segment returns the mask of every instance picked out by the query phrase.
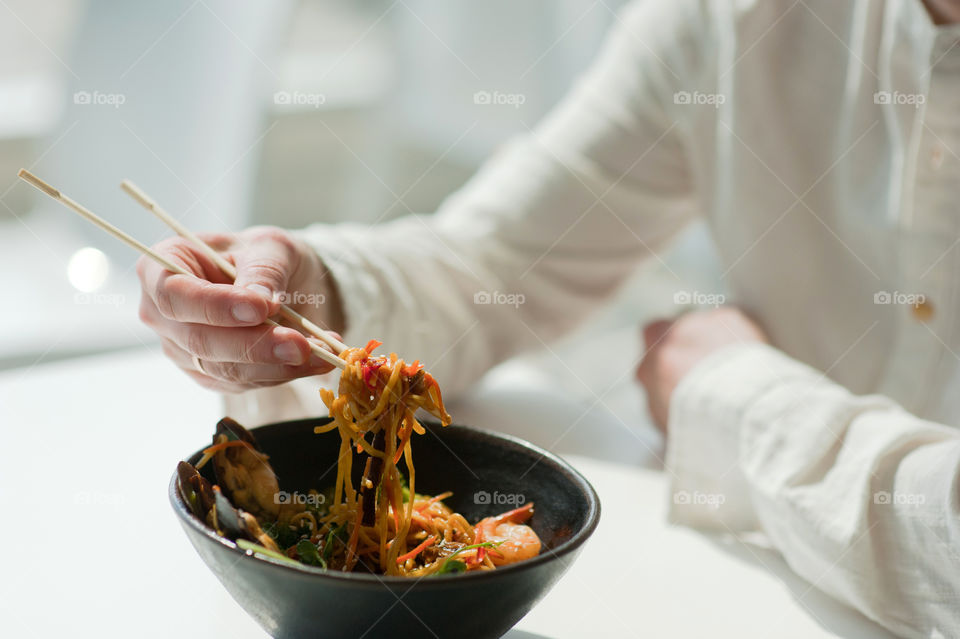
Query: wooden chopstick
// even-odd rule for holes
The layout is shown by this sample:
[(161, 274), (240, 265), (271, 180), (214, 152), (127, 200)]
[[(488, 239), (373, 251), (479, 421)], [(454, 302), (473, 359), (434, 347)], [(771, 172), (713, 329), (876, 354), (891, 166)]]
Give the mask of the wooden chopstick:
[[(168, 270), (174, 273), (191, 277), (201, 278), (165, 258), (123, 231), (105, 220), (25, 169), (20, 169), (17, 176), (44, 193), (80, 215), (87, 220), (143, 254), (151, 258)], [(312, 350), (318, 357), (331, 364), (343, 369), (347, 365), (344, 360), (313, 342), (309, 342)], [(273, 326), (280, 326), (276, 322), (268, 318), (264, 323)]]
[[(236, 270), (233, 264), (228, 261), (220, 254), (161, 207), (149, 196), (136, 185), (129, 180), (124, 180), (121, 184), (121, 188), (136, 201), (166, 224), (180, 236), (190, 241), (217, 265), (225, 275), (232, 279), (236, 279)], [(286, 305), (281, 305), (279, 312), (282, 316), (333, 348), (339, 353), (347, 349), (347, 345), (334, 337), (329, 331), (325, 330)]]

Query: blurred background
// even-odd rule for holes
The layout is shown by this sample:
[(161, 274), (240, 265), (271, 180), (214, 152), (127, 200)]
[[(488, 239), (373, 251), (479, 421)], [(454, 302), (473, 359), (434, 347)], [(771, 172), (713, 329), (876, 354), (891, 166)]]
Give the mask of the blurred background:
[[(528, 132), (590, 63), (623, 3), (619, 1), (543, 0), (442, 3), (417, 0), (166, 0), (162, 2), (122, 2), (118, 0), (3, 0), (0, 4), (0, 298), (0, 370), (79, 356), (154, 345), (154, 337), (138, 321), (134, 253), (15, 178), (18, 167), (27, 167), (143, 241), (152, 244), (170, 233), (118, 190), (119, 181), (129, 177), (194, 230), (234, 230), (260, 222), (295, 228), (317, 221), (381, 221), (410, 212), (429, 212), (464, 182), (504, 139)], [(711, 274), (715, 258), (702, 228), (693, 228), (663, 261), (653, 261), (594, 322), (551, 352), (530, 356), (545, 369), (577, 369), (579, 336), (589, 333), (620, 348), (636, 349), (636, 326), (646, 318), (677, 313), (674, 296), (679, 289), (723, 292)], [(568, 381), (575, 396), (605, 388), (613, 381), (600, 376)], [(597, 340), (580, 346), (586, 359)]]

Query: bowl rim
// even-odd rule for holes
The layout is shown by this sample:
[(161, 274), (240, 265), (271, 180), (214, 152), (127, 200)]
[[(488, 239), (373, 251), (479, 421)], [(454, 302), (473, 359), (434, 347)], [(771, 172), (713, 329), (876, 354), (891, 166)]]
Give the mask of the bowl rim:
[[(188, 525), (205, 537), (222, 545), (229, 551), (238, 555), (237, 562), (245, 559), (261, 562), (280, 569), (292, 571), (304, 575), (323, 577), (350, 584), (374, 583), (384, 585), (419, 584), (424, 579), (445, 586), (450, 585), (450, 581), (496, 579), (496, 575), (511, 574), (532, 569), (554, 560), (558, 560), (581, 547), (594, 532), (599, 522), (601, 508), (599, 496), (588, 480), (570, 464), (558, 456), (516, 436), (473, 426), (452, 424), (444, 429), (453, 428), (500, 440), (516, 448), (522, 449), (540, 456), (542, 461), (549, 461), (579, 486), (587, 501), (588, 510), (585, 524), (558, 546), (529, 559), (491, 570), (445, 575), (431, 575), (415, 578), (367, 573), (335, 571), (303, 564), (295, 565), (277, 560), (242, 549), (234, 542), (217, 534), (214, 530), (201, 521), (187, 508), (177, 489), (178, 474), (175, 470), (168, 485), (168, 498), (182, 525)], [(250, 429), (255, 434), (259, 429), (300, 424), (307, 426), (331, 418), (322, 416), (267, 423)], [(203, 448), (186, 457), (188, 460), (202, 453)], [(428, 419), (424, 425), (429, 427), (438, 425)]]

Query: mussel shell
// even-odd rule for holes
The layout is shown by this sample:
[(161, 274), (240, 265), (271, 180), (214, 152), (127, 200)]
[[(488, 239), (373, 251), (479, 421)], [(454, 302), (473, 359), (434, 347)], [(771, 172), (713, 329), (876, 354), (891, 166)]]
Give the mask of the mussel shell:
[[(212, 466), (217, 484), (232, 504), (256, 516), (277, 518), (278, 508), (275, 504), (275, 496), (280, 488), (275, 474), (269, 463), (265, 461), (265, 456), (258, 460), (269, 472), (271, 476), (267, 480), (273, 483), (269, 485), (265, 484), (259, 498), (252, 494), (244, 495), (238, 494), (237, 489), (227, 469), (239, 461), (239, 457), (250, 454), (250, 452), (230, 452), (230, 449), (216, 451), (212, 458)], [(261, 450), (254, 436), (245, 428), (230, 417), (224, 417), (218, 422), (213, 439), (214, 444), (221, 440), (221, 436), (226, 436), (228, 440), (234, 441), (238, 440), (246, 443), (260, 454)], [(252, 493), (259, 492), (252, 487), (248, 487)]]
[(233, 540), (240, 539), (251, 539), (251, 535), (247, 529), (246, 525), (237, 509), (233, 506), (229, 500), (221, 491), (219, 487), (215, 487), (214, 491), (216, 507), (217, 525), (221, 530), (223, 535)]
[(218, 421), (213, 438), (215, 444), (220, 434), (225, 434), (231, 440), (240, 440), (252, 445), (256, 450), (260, 450), (259, 446), (255, 438), (251, 432), (230, 417), (225, 417)]
[(185, 461), (180, 461), (177, 466), (178, 480), (177, 486), (184, 501), (188, 504), (195, 516), (202, 520), (206, 521), (206, 515), (213, 506), (215, 499), (214, 492), (209, 481), (205, 479), (193, 465)]

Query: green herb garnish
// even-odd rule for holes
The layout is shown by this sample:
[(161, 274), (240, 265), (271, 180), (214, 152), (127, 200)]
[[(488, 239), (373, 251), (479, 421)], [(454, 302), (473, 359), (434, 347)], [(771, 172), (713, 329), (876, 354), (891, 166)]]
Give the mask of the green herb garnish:
[(264, 532), (274, 539), (279, 547), (286, 548), (295, 545), (304, 534), (305, 529), (308, 536), (309, 534), (309, 527), (302, 527), (299, 531), (288, 525), (277, 522), (265, 523), (261, 526)]
[(465, 562), (454, 559), (447, 559), (442, 565), (436, 574), (440, 575), (445, 574), (456, 574), (466, 572), (467, 566)]
[(335, 539), (339, 539), (344, 543), (347, 539), (346, 521), (333, 529), (327, 534), (320, 557), (325, 563), (329, 561), (332, 556), (334, 548), (333, 543)]
[(455, 574), (465, 572), (467, 568), (465, 562), (454, 559), (458, 554), (472, 549), (487, 548), (496, 548), (505, 542), (501, 541), (499, 542), (484, 542), (465, 546), (457, 550), (446, 558), (440, 569), (434, 574)]
[(399, 476), (399, 480), (401, 485), (402, 502), (408, 502), (410, 499), (409, 483), (407, 478), (405, 474), (397, 468), (394, 468)]
[(285, 555), (244, 539), (240, 539), (236, 541), (237, 546), (246, 551), (248, 551), (290, 564), (299, 566), (299, 562), (290, 558)]
[(320, 554), (317, 547), (308, 539), (302, 539), (297, 543), (296, 548), (298, 556), (302, 562), (308, 565), (326, 568), (327, 564), (325, 560)]

